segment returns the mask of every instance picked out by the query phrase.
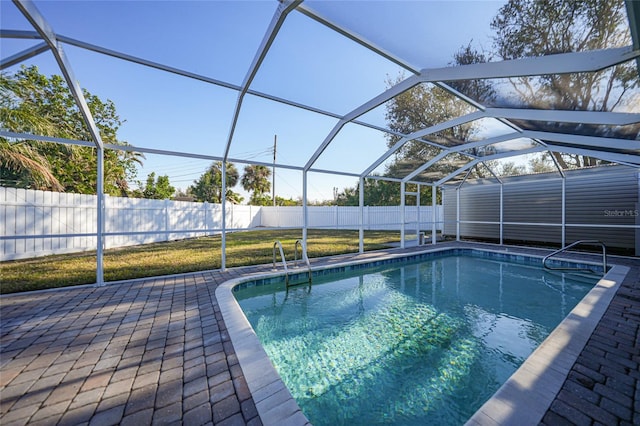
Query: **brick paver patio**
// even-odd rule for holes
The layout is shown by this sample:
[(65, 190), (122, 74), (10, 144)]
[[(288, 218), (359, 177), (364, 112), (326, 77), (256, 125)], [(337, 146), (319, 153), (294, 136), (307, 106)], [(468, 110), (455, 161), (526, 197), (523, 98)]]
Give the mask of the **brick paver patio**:
[(626, 263), (631, 269), (584, 349), (579, 356), (561, 390), (545, 416), (542, 423), (549, 426), (574, 424), (587, 425), (640, 425), (640, 260), (624, 262), (615, 262), (621, 264)]
[(100, 287), (92, 286), (6, 297), (2, 298), (0, 390), (0, 423), (4, 426), (16, 424), (105, 425), (186, 424), (257, 425), (261, 423), (237, 361), (214, 295), (216, 284), (231, 277), (233, 273), (212, 272), (131, 282)]
[[(103, 286), (87, 286), (51, 291), (1, 297), (0, 356), (0, 421), (1, 425), (145, 425), (149, 424), (220, 425), (258, 425), (262, 424), (225, 327), (215, 295), (218, 284), (243, 275), (268, 270), (265, 266), (139, 280)], [(622, 260), (631, 270), (544, 419), (543, 424), (640, 424), (640, 261), (636, 259)]]

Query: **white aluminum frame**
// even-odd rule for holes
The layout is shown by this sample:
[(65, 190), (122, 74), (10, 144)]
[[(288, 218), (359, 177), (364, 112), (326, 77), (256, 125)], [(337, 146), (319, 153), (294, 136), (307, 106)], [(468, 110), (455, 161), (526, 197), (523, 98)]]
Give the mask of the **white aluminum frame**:
[[(364, 179), (380, 179), (399, 182), (401, 186), (401, 205), (405, 206), (405, 184), (412, 183), (418, 184), (418, 201), (420, 185), (432, 186), (432, 204), (436, 202), (437, 188), (464, 171), (468, 173), (457, 188), (457, 194), (474, 167), (481, 163), (491, 170), (484, 161), (532, 152), (546, 151), (586, 155), (640, 169), (640, 142), (633, 140), (564, 134), (520, 129), (508, 120), (548, 121), (622, 126), (640, 122), (640, 114), (584, 111), (545, 111), (530, 109), (487, 108), (447, 85), (444, 81), (503, 78), (548, 74), (594, 72), (635, 59), (640, 71), (640, 44), (637, 24), (640, 19), (640, 6), (635, 1), (626, 1), (633, 45), (597, 51), (577, 52), (442, 68), (420, 69), (320, 14), (301, 0), (278, 0), (273, 17), (241, 85), (236, 85), (56, 34), (32, 0), (12, 0), (14, 4), (36, 31), (0, 30), (0, 37), (44, 40), (32, 47), (0, 60), (0, 71), (47, 51), (51, 51), (69, 87), (92, 137), (93, 141), (79, 141), (0, 130), (0, 136), (12, 139), (27, 139), (95, 147), (97, 151), (97, 171), (98, 217), (96, 283), (103, 284), (104, 208), (104, 149), (110, 149), (223, 161), (222, 195), (226, 193), (226, 163), (231, 162), (266, 165), (301, 171), (303, 176), (303, 207), (304, 213), (303, 244), (307, 244), (308, 214), (307, 197), (308, 171), (357, 177), (359, 181), (359, 202), (361, 213), (359, 236), (359, 251), (363, 252), (364, 220)], [(153, 148), (104, 144), (63, 47), (63, 43), (145, 66), (237, 91), (238, 95), (224, 151), (221, 155), (161, 150)], [(412, 75), (344, 115), (321, 109), (250, 89), (253, 81), (287, 17), (292, 11), (297, 11), (410, 72)], [(300, 166), (257, 162), (230, 158), (229, 154), (244, 97), (248, 94), (337, 119), (336, 123), (304, 165)], [(475, 112), (405, 135), (358, 120), (357, 118), (421, 83), (432, 83), (476, 108)], [(338, 170), (314, 169), (313, 165), (348, 122), (399, 136), (400, 140), (360, 173), (350, 173)], [(485, 117), (496, 118), (514, 130), (508, 134), (448, 147), (425, 139), (429, 134)], [(415, 140), (442, 150), (435, 157), (419, 166), (402, 179), (371, 175), (371, 173), (406, 143)], [(424, 171), (452, 152), (468, 156), (470, 161), (452, 173), (433, 183), (413, 181)], [(538, 145), (532, 148), (479, 157), (464, 151), (519, 138), (530, 138)], [(223, 195), (222, 270), (226, 267), (226, 234), (225, 199)], [(556, 161), (555, 165), (563, 181), (563, 247), (566, 226), (574, 226), (564, 222), (564, 174)], [(503, 228), (502, 181), (494, 175), (501, 184), (500, 213), (500, 242)], [(435, 208), (432, 220), (432, 243), (436, 242)], [(404, 213), (401, 230), (401, 245), (404, 246)], [(458, 201), (457, 234), (458, 239), (460, 222)]]

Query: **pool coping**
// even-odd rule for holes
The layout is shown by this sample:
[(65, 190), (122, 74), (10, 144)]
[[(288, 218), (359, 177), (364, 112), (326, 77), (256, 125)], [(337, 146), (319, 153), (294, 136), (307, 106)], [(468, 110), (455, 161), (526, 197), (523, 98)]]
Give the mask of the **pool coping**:
[[(630, 268), (613, 264), (605, 275), (498, 390), (489, 400), (484, 403), (468, 421), (466, 425), (507, 425), (538, 424), (548, 410), (567, 377), (573, 365), (610, 303)], [(310, 425), (310, 423), (281, 379), (233, 295), (233, 288), (244, 282), (283, 276), (283, 271), (255, 273), (224, 282), (216, 290), (216, 297), (232, 343), (263, 425)], [(543, 259), (542, 255), (527, 253), (525, 248), (511, 247), (432, 247), (409, 253), (367, 253), (365, 258), (347, 260), (332, 264), (312, 265), (312, 272), (374, 263), (380, 261), (392, 261), (445, 251), (468, 250), (488, 252), (502, 256), (518, 256)], [(594, 264), (593, 262), (560, 257), (561, 261), (584, 264)]]

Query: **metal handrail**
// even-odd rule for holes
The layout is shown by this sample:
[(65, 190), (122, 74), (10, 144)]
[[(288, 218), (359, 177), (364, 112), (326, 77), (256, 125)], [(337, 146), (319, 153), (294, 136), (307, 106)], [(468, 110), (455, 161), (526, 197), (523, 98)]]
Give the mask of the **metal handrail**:
[(280, 241), (278, 240), (277, 239), (274, 243), (273, 248), (273, 271), (277, 270), (276, 265), (276, 247), (280, 248), (279, 249), (284, 268), (285, 272), (285, 285), (287, 285), (288, 287), (289, 282), (289, 278), (287, 265), (282, 245)]
[(543, 258), (543, 265), (546, 269), (553, 270), (577, 270), (584, 271), (584, 268), (558, 267), (551, 267), (546, 264), (547, 260), (553, 256), (557, 254), (561, 253), (577, 245), (582, 244), (599, 245), (602, 247), (603, 259), (603, 272), (606, 273), (607, 271), (607, 266), (606, 245), (602, 242), (598, 240), (579, 240), (574, 242), (569, 245), (555, 251), (548, 255)]
[(306, 263), (308, 269), (309, 283), (313, 282), (312, 281), (312, 273), (309, 260), (307, 254), (306, 246), (303, 241), (298, 239), (295, 243), (294, 252), (294, 267), (298, 267), (297, 263), (297, 259), (298, 247), (300, 247), (301, 251), (301, 257)]

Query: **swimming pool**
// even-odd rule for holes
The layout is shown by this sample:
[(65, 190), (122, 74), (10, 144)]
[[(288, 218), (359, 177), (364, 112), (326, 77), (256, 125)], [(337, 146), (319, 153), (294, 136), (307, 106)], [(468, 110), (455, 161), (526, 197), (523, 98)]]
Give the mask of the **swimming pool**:
[(367, 264), (334, 268), (316, 273), (312, 287), (302, 286), (285, 291), (282, 276), (243, 282), (234, 293), (280, 375), (310, 421), (315, 425), (391, 423), (396, 424), (461, 424), (471, 416), (502, 384), (595, 284), (598, 279), (584, 280), (539, 269), (539, 259), (474, 251), (455, 250)]

